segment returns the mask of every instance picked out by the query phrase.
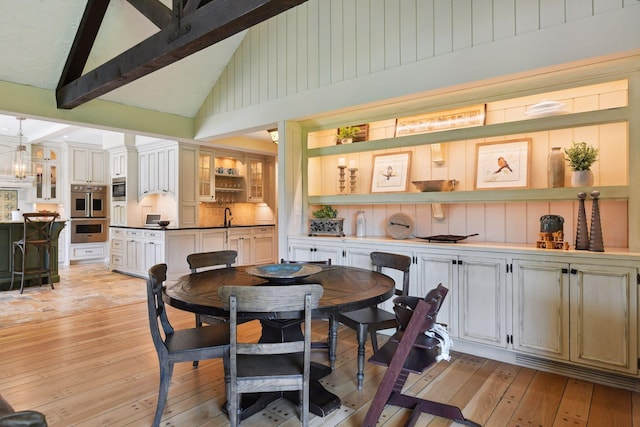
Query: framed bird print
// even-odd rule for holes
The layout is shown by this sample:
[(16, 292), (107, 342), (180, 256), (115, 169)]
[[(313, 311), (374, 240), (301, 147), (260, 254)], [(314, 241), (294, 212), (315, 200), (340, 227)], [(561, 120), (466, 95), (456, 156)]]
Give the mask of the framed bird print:
[(371, 193), (392, 192), (399, 192), (406, 191), (408, 183), (411, 158), (411, 152), (401, 152), (393, 154), (381, 154), (373, 156), (372, 181)]
[(493, 189), (516, 188), (525, 188), (529, 186), (529, 157), (531, 142), (531, 138), (520, 138), (522, 139), (476, 144), (476, 153), (475, 189)]

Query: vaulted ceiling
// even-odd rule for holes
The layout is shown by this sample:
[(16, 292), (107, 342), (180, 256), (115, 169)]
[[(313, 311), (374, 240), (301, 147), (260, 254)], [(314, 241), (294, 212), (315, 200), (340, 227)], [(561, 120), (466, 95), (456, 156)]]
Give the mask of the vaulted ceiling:
[[(9, 1), (0, 1), (0, 41), (3, 57), (0, 69), (0, 80), (56, 91), (88, 0), (31, 0), (17, 2)], [(247, 31), (242, 31), (140, 78), (99, 96), (98, 99), (193, 118), (245, 35)], [(151, 20), (134, 7), (132, 3), (148, 4), (159, 1), (171, 11), (173, 0), (110, 0), (84, 68), (83, 74), (95, 69), (161, 31)], [(0, 134), (15, 136), (17, 131), (17, 122), (13, 116), (0, 117)], [(43, 127), (43, 123), (33, 123), (34, 126)], [(221, 0), (226, 3), (240, 0)], [(40, 128), (38, 133), (47, 133)], [(54, 131), (61, 133), (58, 126)], [(259, 3), (254, 0), (245, 3)]]

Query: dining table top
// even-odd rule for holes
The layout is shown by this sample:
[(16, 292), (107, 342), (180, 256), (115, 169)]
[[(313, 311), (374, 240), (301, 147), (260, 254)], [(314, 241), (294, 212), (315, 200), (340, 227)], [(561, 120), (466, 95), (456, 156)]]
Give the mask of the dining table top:
[[(166, 284), (163, 298), (167, 304), (184, 311), (217, 316), (229, 316), (218, 294), (218, 288), (230, 285), (239, 286), (276, 285), (286, 287), (289, 283), (304, 284), (320, 284), (325, 289), (318, 308), (313, 311), (314, 317), (326, 316), (341, 312), (350, 311), (378, 304), (392, 297), (395, 291), (395, 282), (390, 276), (370, 270), (354, 267), (335, 265), (317, 265), (313, 270), (320, 270), (302, 278), (282, 283), (269, 280), (250, 273), (256, 269), (247, 265), (234, 267), (206, 270), (181, 276), (175, 282)], [(269, 313), (269, 319), (297, 318), (301, 313)]]

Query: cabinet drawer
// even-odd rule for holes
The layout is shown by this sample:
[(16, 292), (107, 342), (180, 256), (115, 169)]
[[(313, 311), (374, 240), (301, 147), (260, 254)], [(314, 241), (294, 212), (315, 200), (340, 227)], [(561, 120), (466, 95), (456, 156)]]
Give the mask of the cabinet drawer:
[(122, 229), (115, 229), (113, 228), (109, 230), (112, 237), (122, 237), (126, 236), (126, 231)]
[(127, 237), (132, 238), (141, 238), (144, 236), (144, 232), (141, 230), (127, 230)]
[(104, 246), (86, 246), (84, 247), (76, 247), (72, 248), (72, 257), (75, 259), (89, 258), (93, 258), (100, 257), (105, 255), (105, 250)]
[(124, 266), (124, 259), (123, 255), (117, 254), (113, 254), (111, 255), (110, 264), (111, 268), (117, 267), (116, 268)]
[(123, 252), (124, 250), (124, 241), (120, 239), (112, 239), (111, 242), (111, 250), (114, 252)]
[(144, 231), (144, 236), (145, 238), (156, 239), (162, 239), (163, 235), (163, 232), (159, 231)]

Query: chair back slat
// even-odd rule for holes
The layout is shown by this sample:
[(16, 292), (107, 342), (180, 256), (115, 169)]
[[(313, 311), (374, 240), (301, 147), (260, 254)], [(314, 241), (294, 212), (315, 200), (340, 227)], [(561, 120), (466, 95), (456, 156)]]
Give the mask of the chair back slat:
[(374, 267), (377, 272), (382, 272), (384, 267), (397, 270), (403, 273), (402, 285), (402, 289), (395, 289), (395, 295), (408, 295), (409, 293), (410, 268), (412, 260), (410, 256), (384, 252), (372, 252), (370, 255), (371, 260)]
[(221, 266), (231, 267), (234, 262), (235, 264), (237, 257), (237, 251), (233, 250), (222, 250), (218, 251), (188, 254), (187, 258), (187, 262), (192, 273), (195, 273), (199, 269), (210, 267)]

